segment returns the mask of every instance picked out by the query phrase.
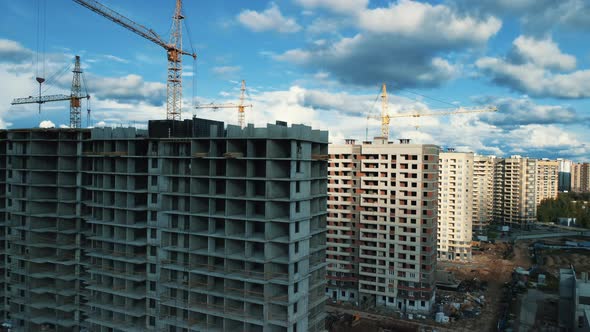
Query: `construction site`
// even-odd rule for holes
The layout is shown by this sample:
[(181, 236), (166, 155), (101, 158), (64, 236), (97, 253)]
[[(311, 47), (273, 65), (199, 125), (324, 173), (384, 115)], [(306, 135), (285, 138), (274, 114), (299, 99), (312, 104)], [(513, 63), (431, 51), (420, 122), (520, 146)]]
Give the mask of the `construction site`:
[(167, 120), (151, 121), (147, 132), (133, 128), (56, 129), (3, 130), (2, 146), (7, 169), (2, 174), (6, 184), (7, 212), (2, 232), (7, 234), (9, 264), (2, 269), (9, 277), (10, 291), (5, 297), (4, 318), (10, 317), (14, 329), (26, 331), (105, 331), (112, 330), (133, 331), (182, 329), (189, 330), (292, 331), (298, 328), (311, 331), (321, 331), (324, 327), (325, 226), (327, 133), (299, 125), (288, 127), (283, 122), (264, 128), (228, 126), (216, 121), (195, 119), (182, 121)]

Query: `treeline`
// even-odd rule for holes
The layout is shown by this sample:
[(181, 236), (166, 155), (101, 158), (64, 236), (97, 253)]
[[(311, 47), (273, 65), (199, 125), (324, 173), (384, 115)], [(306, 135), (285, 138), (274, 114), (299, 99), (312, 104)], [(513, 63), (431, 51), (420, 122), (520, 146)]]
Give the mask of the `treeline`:
[(576, 225), (581, 227), (590, 228), (590, 202), (590, 193), (560, 193), (556, 199), (547, 199), (542, 201), (537, 210), (537, 219), (542, 222), (552, 222), (557, 223), (559, 218), (576, 218)]

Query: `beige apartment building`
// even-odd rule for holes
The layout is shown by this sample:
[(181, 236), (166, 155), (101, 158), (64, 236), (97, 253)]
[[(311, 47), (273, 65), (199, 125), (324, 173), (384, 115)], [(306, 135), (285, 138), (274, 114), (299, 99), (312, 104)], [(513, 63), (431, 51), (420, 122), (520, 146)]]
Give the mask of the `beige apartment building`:
[(327, 295), (334, 299), (388, 307), (398, 310), (413, 312), (429, 312), (434, 302), (435, 294), (437, 194), (439, 147), (433, 145), (409, 144), (409, 140), (401, 140), (400, 144), (393, 144), (380, 137), (371, 142), (356, 144), (354, 140), (349, 140), (343, 145), (333, 145), (329, 146), (328, 191), (327, 278)]
[(444, 152), (439, 155), (439, 184), (438, 207), (438, 258), (442, 260), (471, 260), (472, 223), (473, 219), (473, 192), (474, 153)]
[(517, 225), (523, 228), (536, 221), (537, 201), (536, 196), (537, 184), (537, 160), (523, 157), (517, 155), (502, 159), (495, 164), (494, 185), (494, 208), (493, 212), (495, 221), (499, 223)]
[(590, 192), (590, 163), (573, 163), (571, 166), (571, 192)]
[(499, 159), (494, 156), (488, 156), (474, 155), (473, 160), (473, 180), (472, 209), (472, 228), (475, 233), (480, 234), (483, 232), (483, 228), (493, 220), (494, 174), (495, 164)]
[(536, 197), (537, 207), (544, 199), (552, 199), (557, 198), (559, 190), (559, 169), (560, 165), (559, 161), (555, 160), (547, 160), (537, 160), (537, 170)]

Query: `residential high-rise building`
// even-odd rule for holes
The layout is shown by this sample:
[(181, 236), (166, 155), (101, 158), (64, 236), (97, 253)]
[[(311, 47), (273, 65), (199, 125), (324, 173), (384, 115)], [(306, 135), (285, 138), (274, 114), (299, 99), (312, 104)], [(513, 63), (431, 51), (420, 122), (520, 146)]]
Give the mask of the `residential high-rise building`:
[(499, 223), (508, 223), (515, 226), (526, 227), (530, 224), (536, 222), (537, 201), (536, 197), (537, 183), (537, 160), (518, 156), (511, 156), (511, 157), (498, 160), (495, 165), (494, 176), (494, 220)]
[(90, 259), (85, 250), (91, 242), (87, 239), (91, 227), (85, 221), (89, 208), (85, 203), (88, 199), (83, 187), (88, 184), (86, 174), (81, 171), (85, 164), (82, 152), (90, 135), (90, 130), (68, 129), (26, 129), (7, 131), (6, 148), (6, 195), (8, 228), (10, 288), (8, 295), (10, 303), (9, 312), (15, 331), (79, 331), (82, 327), (86, 312), (87, 292), (85, 288), (88, 277), (87, 269)]
[(451, 152), (441, 152), (439, 156), (438, 214), (438, 229), (437, 234), (438, 258), (442, 260), (471, 260), (472, 225), (473, 219), (473, 192), (474, 157), (473, 153)]
[(9, 313), (16, 331), (78, 331), (84, 328), (93, 331), (183, 331), (194, 330), (279, 331), (319, 331), (324, 329), (327, 159), (327, 132), (300, 125), (287, 126), (281, 122), (263, 128), (228, 126), (216, 121), (195, 119), (182, 121), (150, 121), (148, 131), (131, 128), (55, 129), (8, 130), (0, 143), (6, 145), (7, 211), (11, 288)]
[(544, 199), (553, 199), (557, 198), (559, 190), (559, 162), (550, 160), (538, 160), (537, 163), (536, 192), (536, 201), (538, 207)]
[(488, 156), (474, 155), (473, 160), (473, 191), (472, 218), (473, 222), (472, 224), (473, 232), (477, 234), (483, 234), (484, 226), (488, 225), (493, 220), (494, 192), (494, 180), (495, 164), (499, 159), (494, 156)]
[(337, 300), (352, 300), (362, 304), (385, 306), (405, 311), (429, 312), (435, 300), (436, 241), (438, 159), (439, 147), (433, 145), (409, 144), (409, 140), (402, 140), (400, 144), (393, 144), (380, 137), (371, 142), (357, 144), (351, 139), (344, 145), (330, 145), (329, 184), (327, 252), (328, 274), (327, 295)]
[(571, 169), (571, 192), (590, 192), (590, 163), (573, 163)]
[(559, 163), (559, 179), (558, 190), (561, 192), (566, 192), (571, 190), (571, 176), (572, 160), (566, 160), (559, 158), (557, 160)]

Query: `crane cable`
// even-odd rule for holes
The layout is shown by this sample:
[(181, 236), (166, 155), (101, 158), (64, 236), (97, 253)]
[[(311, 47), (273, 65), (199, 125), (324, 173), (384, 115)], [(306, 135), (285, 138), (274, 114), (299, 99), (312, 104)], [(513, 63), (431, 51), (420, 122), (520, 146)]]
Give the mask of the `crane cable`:
[(43, 78), (45, 77), (45, 63), (46, 41), (46, 0), (37, 0), (37, 36), (36, 40), (35, 71), (36, 77)]

